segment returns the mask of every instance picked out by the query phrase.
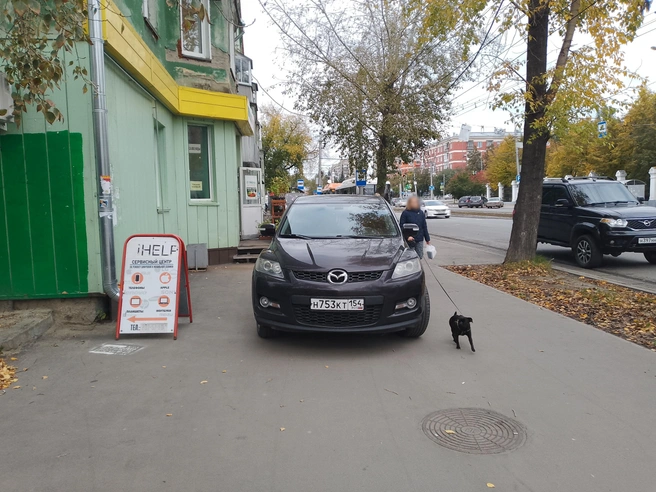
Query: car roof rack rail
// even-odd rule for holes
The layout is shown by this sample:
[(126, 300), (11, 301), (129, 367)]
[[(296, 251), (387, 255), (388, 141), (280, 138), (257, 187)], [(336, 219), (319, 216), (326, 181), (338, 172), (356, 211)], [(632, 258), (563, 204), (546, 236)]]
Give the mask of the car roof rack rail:
[(614, 178), (605, 176), (574, 176), (568, 175), (562, 178), (546, 177), (542, 180), (546, 183), (555, 183), (560, 182), (565, 183), (573, 181), (595, 181), (599, 180), (608, 181), (616, 181)]

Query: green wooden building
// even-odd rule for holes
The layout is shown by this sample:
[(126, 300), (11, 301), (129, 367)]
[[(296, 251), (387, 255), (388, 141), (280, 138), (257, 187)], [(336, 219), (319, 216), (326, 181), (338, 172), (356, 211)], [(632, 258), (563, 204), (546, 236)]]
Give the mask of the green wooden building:
[[(250, 60), (243, 56), (239, 0), (205, 1), (211, 19), (198, 22), (192, 32), (181, 30), (180, 15), (190, 0), (171, 6), (162, 0), (102, 0), (102, 22), (110, 176), (100, 176), (97, 170), (92, 90), (83, 95), (82, 81), (69, 78), (52, 98), (65, 115), (65, 120), (49, 126), (39, 112), (27, 112), (20, 127), (10, 122), (0, 138), (0, 300), (81, 297), (103, 293), (101, 219), (103, 209), (101, 181), (111, 185), (113, 200), (112, 219), (116, 267), (120, 271), (122, 245), (128, 236), (138, 233), (170, 233), (179, 235), (189, 244), (207, 244), (210, 263), (229, 262), (238, 244), (241, 230), (240, 168), (244, 166), (242, 158), (242, 139), (257, 142), (257, 124), (254, 91), (239, 91), (239, 85), (250, 84)], [(90, 64), (91, 46), (79, 45), (77, 63)], [(257, 163), (247, 163), (257, 171)]]

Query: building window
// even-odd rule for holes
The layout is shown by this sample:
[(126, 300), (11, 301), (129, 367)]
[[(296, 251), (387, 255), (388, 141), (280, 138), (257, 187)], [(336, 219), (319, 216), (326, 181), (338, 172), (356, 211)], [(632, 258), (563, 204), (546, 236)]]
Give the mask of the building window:
[(473, 150), (474, 146), (474, 142), (470, 140), (467, 143), (467, 150)]
[(487, 140), (486, 143), (486, 149), (490, 149), (493, 145), (493, 141), (491, 140)]
[(142, 5), (142, 13), (144, 18), (146, 22), (153, 31), (157, 34), (158, 24), (158, 4), (157, 0), (143, 0)]
[(204, 9), (205, 14), (202, 20), (193, 8), (194, 0), (180, 0), (181, 38), (181, 42), (182, 54), (187, 57), (207, 60), (211, 59), (210, 29), (209, 16), (209, 0), (201, 0), (200, 3)]
[(242, 55), (237, 54), (235, 58), (235, 78), (237, 83), (250, 86), (252, 85), (251, 73), (252, 65), (252, 60)]
[(197, 125), (188, 125), (188, 142), (187, 140), (189, 168), (190, 190), (190, 200), (212, 200), (212, 167), (210, 147), (210, 134), (209, 127)]
[(475, 144), (477, 144), (477, 148), (479, 149), (483, 148), (482, 147), (483, 142), (481, 141), (479, 141)]

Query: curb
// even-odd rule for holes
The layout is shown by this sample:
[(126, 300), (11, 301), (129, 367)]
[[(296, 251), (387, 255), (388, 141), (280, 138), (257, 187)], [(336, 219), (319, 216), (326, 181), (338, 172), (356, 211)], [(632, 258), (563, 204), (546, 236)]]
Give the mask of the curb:
[[(601, 274), (597, 273), (593, 270), (577, 270), (552, 260), (551, 263), (553, 269), (573, 275), (586, 277), (595, 280), (602, 281), (636, 291), (652, 294), (656, 296), (656, 286), (652, 287), (642, 280), (639, 285), (629, 282), (627, 277), (627, 282), (606, 277), (611, 274), (601, 272)], [(493, 250), (506, 253), (506, 249), (489, 245), (481, 242), (472, 241), (468, 241), (468, 244), (472, 244)], [(460, 239), (436, 234), (432, 234), (432, 237), (452, 242), (460, 242)]]
[[(19, 349), (24, 344), (34, 341), (46, 332), (54, 323), (54, 319), (51, 311), (46, 310), (31, 311), (31, 317), (27, 315), (30, 311), (24, 311), (26, 314), (25, 318), (21, 319), (14, 325), (6, 329), (0, 330), (0, 346), (6, 351)], [(15, 313), (23, 313), (23, 311), (12, 311)]]

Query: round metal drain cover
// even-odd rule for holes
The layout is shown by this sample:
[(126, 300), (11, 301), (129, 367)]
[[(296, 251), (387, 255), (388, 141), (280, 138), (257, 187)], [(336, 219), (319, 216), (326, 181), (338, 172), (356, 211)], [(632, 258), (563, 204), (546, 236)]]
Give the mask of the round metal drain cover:
[(438, 411), (428, 415), (421, 424), (425, 434), (432, 440), (440, 445), (453, 450), (471, 454), (494, 454), (509, 451), (519, 447), (526, 441), (526, 432), (524, 428), (519, 422), (491, 410), (475, 408), (458, 408)]

